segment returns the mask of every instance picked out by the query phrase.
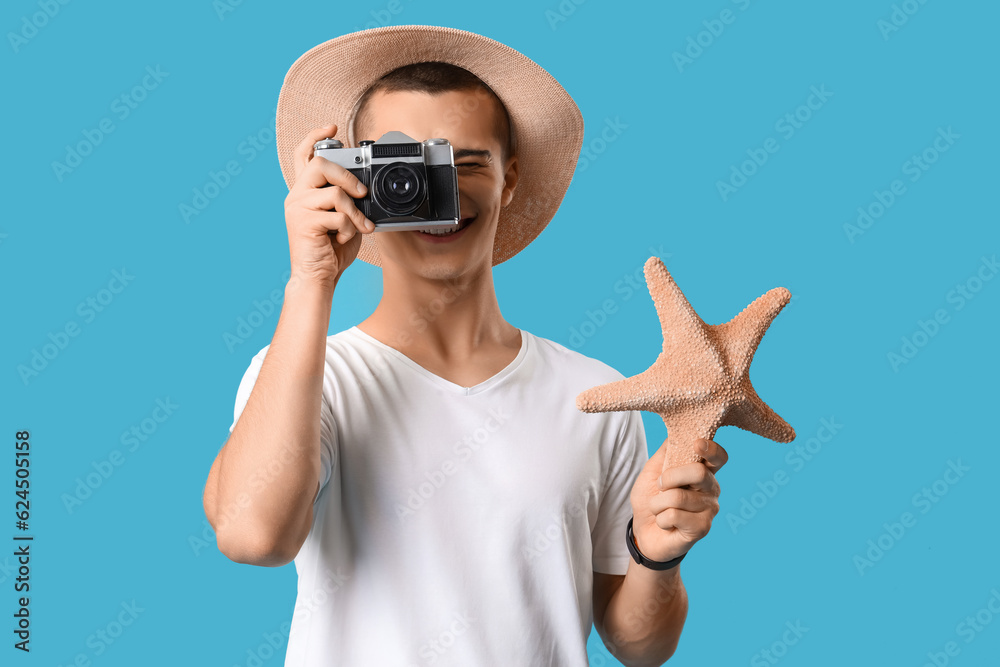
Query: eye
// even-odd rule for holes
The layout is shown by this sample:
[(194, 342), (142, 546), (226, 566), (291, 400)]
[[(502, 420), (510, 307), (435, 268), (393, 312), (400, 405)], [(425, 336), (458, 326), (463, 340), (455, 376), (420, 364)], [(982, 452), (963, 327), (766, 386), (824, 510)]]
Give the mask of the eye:
[(456, 167), (482, 167), (486, 165), (478, 162), (464, 162), (462, 163), (456, 163)]

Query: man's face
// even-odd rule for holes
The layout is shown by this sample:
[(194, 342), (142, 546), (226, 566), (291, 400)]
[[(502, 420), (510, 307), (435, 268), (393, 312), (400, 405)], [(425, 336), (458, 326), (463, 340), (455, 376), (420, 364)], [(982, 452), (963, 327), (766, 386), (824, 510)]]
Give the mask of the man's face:
[(501, 208), (510, 203), (517, 178), (516, 158), (510, 157), (501, 165), (501, 145), (494, 129), (494, 115), (498, 111), (486, 93), (469, 90), (433, 94), (405, 91), (375, 93), (368, 102), (364, 135), (356, 138), (377, 140), (387, 131), (400, 131), (418, 141), (439, 137), (447, 138), (452, 145), (457, 169), (462, 225), (470, 221), (466, 228), (450, 236), (440, 237), (417, 231), (381, 232), (374, 236), (379, 249), (383, 270), (399, 270), (430, 279), (444, 279), (491, 269), (494, 237)]

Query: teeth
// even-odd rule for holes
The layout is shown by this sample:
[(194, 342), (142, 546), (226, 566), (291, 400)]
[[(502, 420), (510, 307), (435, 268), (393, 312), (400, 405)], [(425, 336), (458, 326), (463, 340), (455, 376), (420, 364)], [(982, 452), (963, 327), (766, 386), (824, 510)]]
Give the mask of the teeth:
[(450, 229), (427, 229), (421, 230), (422, 232), (437, 236), (447, 236), (456, 233), (465, 227), (470, 223), (467, 222), (462, 224), (456, 228)]

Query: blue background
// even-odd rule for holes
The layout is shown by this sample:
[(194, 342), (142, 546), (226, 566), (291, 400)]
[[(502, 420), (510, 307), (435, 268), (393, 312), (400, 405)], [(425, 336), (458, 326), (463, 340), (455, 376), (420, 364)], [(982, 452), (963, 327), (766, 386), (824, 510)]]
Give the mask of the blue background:
[[(552, 72), (582, 108), (592, 160), (580, 165), (558, 215), (532, 246), (494, 270), (498, 297), (508, 321), (635, 375), (654, 361), (662, 341), (646, 288), (628, 294), (621, 281), (658, 253), (705, 322), (723, 323), (766, 290), (783, 284), (795, 295), (760, 345), (751, 374), (759, 394), (798, 430), (798, 440), (785, 446), (730, 427), (715, 436), (732, 458), (720, 475), (722, 507), (712, 530), (682, 565), (691, 608), (674, 664), (800, 665), (925, 664), (951, 640), (959, 654), (936, 660), (981, 666), (1000, 653), (1000, 620), (984, 608), (998, 589), (996, 499), (997, 310), (1000, 286), (988, 264), (1000, 247), (997, 230), (996, 3), (907, 2), (907, 22), (888, 33), (892, 2), (697, 1), (684, 3), (514, 2), (479, 4), (409, 0), (394, 3), (244, 2), (221, 14), (213, 3), (71, 2), (48, 19), (37, 1), (12, 0), (0, 9), (6, 142), (0, 248), (4, 301), (1, 433), (8, 444), (18, 429), (32, 434), (32, 653), (12, 649), (13, 557), (0, 557), (2, 664), (69, 665), (80, 653), (97, 665), (220, 665), (281, 664), (284, 651), (258, 650), (292, 615), (295, 569), (236, 566), (219, 553), (204, 518), (200, 495), (211, 463), (228, 434), (237, 385), (252, 356), (271, 340), (278, 309), (231, 351), (222, 338), (285, 281), (289, 255), (283, 216), (284, 187), (270, 135), (278, 92), (287, 67), (306, 49), (348, 31), (388, 24), (441, 24), (480, 32), (520, 50)], [(381, 294), (380, 270), (356, 261), (335, 293), (330, 333), (355, 325), (373, 310)], [(178, 209), (232, 159), (242, 171), (188, 224)], [(115, 127), (75, 169), (58, 177), (52, 166), (107, 117)], [(781, 147), (725, 199), (717, 187), (770, 137)], [(872, 225), (851, 237), (844, 229), (897, 178), (907, 187)], [(179, 407), (132, 452), (119, 439), (167, 398)], [(903, 166), (949, 128), (960, 137), (914, 182)], [(117, 449), (125, 459), (85, 500), (67, 507), (65, 498)], [(14, 544), (13, 448), (0, 478), (4, 543)], [(71, 321), (80, 329), (36, 376), (18, 372)], [(168, 73), (124, 119), (113, 101), (142, 82), (147, 66)], [(92, 317), (80, 308), (123, 269), (134, 278)], [(110, 646), (92, 638), (133, 601), (142, 611)], [(659, 447), (666, 430), (657, 415), (643, 414), (650, 448)], [(592, 665), (615, 664), (594, 632), (588, 644)], [(809, 118), (790, 136), (775, 123), (796, 110)], [(249, 160), (240, 143), (260, 133), (266, 149)], [(817, 108), (802, 110), (814, 85), (833, 94)], [(584, 326), (608, 299), (616, 306), (600, 326)], [(966, 617), (979, 614), (980, 631), (961, 631)], [(969, 469), (944, 483), (949, 461)], [(940, 309), (948, 319), (935, 329), (925, 323)], [(808, 462), (793, 453), (814, 438)], [(909, 527), (892, 527), (905, 511), (915, 518)], [(785, 633), (788, 624), (809, 629), (800, 637)], [(730, 24), (711, 24), (728, 8)], [(936, 502), (915, 499), (927, 487)], [(674, 53), (696, 54), (678, 66)]]

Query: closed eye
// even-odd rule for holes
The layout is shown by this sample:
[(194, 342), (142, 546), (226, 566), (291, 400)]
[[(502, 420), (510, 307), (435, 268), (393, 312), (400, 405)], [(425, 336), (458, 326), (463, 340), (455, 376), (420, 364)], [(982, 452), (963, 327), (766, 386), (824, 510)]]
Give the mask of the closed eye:
[(455, 167), (484, 167), (485, 165), (481, 163), (475, 162), (465, 162), (463, 163), (456, 163)]

